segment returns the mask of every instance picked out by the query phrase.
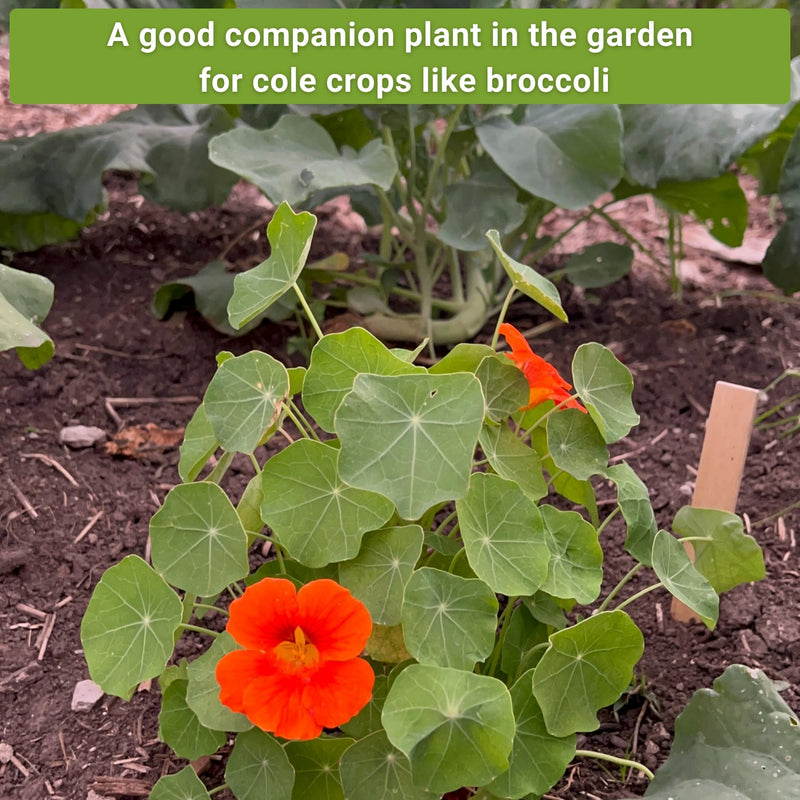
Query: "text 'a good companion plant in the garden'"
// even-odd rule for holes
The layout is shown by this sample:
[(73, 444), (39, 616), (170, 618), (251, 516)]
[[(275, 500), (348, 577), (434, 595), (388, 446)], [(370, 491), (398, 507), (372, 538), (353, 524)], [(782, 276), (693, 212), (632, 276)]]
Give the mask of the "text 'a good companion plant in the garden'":
[[(632, 376), (608, 349), (592, 342), (578, 347), (572, 363), (573, 387), (508, 324), (497, 326), (512, 352), (503, 354), (486, 345), (461, 343), (428, 369), (415, 364), (416, 351), (388, 348), (361, 327), (318, 337), (308, 368), (287, 368), (266, 353), (220, 354), (216, 373), (186, 430), (179, 467), (182, 483), (171, 490), (150, 526), (152, 566), (132, 554), (107, 571), (95, 589), (83, 622), (82, 639), (91, 675), (106, 691), (126, 698), (146, 679), (158, 676), (163, 693), (159, 735), (181, 757), (191, 760), (229, 746), (224, 783), (239, 800), (434, 798), (463, 786), (477, 787), (480, 797), (517, 798), (545, 794), (575, 757), (591, 755), (630, 765), (618, 756), (576, 750), (576, 734), (598, 727), (597, 711), (615, 702), (629, 685), (645, 643), (624, 607), (649, 590), (667, 588), (713, 628), (718, 614), (718, 593), (763, 576), (762, 553), (734, 515), (715, 510), (682, 508), (669, 532), (657, 529), (646, 488), (625, 462), (610, 466), (607, 446), (625, 437), (639, 419), (631, 404)], [(230, 308), (233, 324), (242, 325), (289, 292), (308, 307), (297, 286), (316, 220), (280, 205), (267, 231), (273, 251), (268, 261), (237, 277)], [(601, 600), (604, 528), (619, 513), (627, 525), (628, 575)], [(492, 232), (488, 235), (515, 288), (563, 316), (556, 289), (535, 272), (505, 255)], [(188, 766), (156, 783), (151, 798), (208, 798), (208, 790)], [(225, 490), (226, 472), (237, 452), (249, 456), (254, 475), (235, 504)], [(211, 646), (193, 661), (171, 659), (176, 642), (184, 633), (207, 636)], [(593, 482), (616, 487), (616, 508), (600, 522)], [(655, 572), (652, 585), (621, 600), (620, 593), (640, 569)], [(693, 565), (676, 535), (692, 542), (697, 558)], [(227, 630), (217, 630), (210, 609), (227, 617)]]

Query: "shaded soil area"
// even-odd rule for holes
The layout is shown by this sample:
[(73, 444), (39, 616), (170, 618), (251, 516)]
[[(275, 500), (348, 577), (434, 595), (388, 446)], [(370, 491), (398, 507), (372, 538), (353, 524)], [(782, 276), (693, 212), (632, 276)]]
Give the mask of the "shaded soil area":
[[(238, 354), (257, 347), (292, 365), (302, 363), (299, 354), (287, 355), (287, 338), (297, 333), (294, 322), (262, 326), (244, 338), (232, 339), (212, 331), (195, 312), (177, 313), (165, 322), (156, 321), (148, 309), (155, 289), (166, 280), (195, 272), (269, 211), (249, 187), (237, 186), (226, 205), (184, 217), (143, 202), (132, 178), (115, 174), (109, 180), (110, 210), (76, 242), (6, 259), (11, 266), (47, 275), (56, 285), (56, 302), (45, 326), (57, 344), (55, 359), (37, 372), (27, 372), (12, 354), (0, 354), (0, 708), (0, 740), (13, 748), (16, 761), (0, 765), (0, 797), (23, 800), (146, 796), (159, 776), (183, 766), (158, 739), (158, 686), (143, 686), (128, 703), (107, 696), (90, 711), (73, 712), (70, 705), (74, 684), (88, 677), (79, 637), (81, 616), (103, 571), (129, 553), (146, 554), (149, 520), (177, 479), (175, 447), (144, 447), (130, 457), (110, 456), (101, 445), (77, 451), (59, 444), (58, 431), (70, 424), (100, 426), (110, 438), (123, 428), (150, 423), (170, 432), (185, 426), (215, 369), (215, 355), (224, 348)], [(770, 289), (757, 274), (740, 266), (731, 268), (698, 251), (689, 254), (694, 269), (681, 301), (639, 260), (632, 275), (614, 286), (591, 293), (565, 289), (565, 306), (573, 323), (536, 339), (534, 348), (566, 372), (577, 345), (596, 340), (612, 348), (634, 373), (641, 425), (613, 449), (614, 458), (625, 457), (649, 486), (659, 525), (668, 527), (677, 509), (690, 502), (711, 395), (718, 379), (762, 388), (788, 367), (800, 367), (800, 323), (795, 306), (755, 294)], [(647, 650), (636, 671), (638, 687), (617, 712), (603, 712), (600, 730), (581, 739), (579, 747), (637, 758), (653, 769), (667, 757), (675, 717), (696, 689), (708, 686), (731, 663), (746, 663), (790, 684), (783, 697), (800, 709), (800, 552), (796, 547), (799, 511), (773, 516), (799, 498), (798, 441), (754, 432), (738, 507), (764, 549), (767, 575), (762, 583), (740, 587), (722, 598), (720, 623), (714, 632), (673, 622), (666, 593), (653, 592), (628, 609), (645, 634)], [(646, 785), (636, 776), (580, 759), (548, 798), (624, 798), (642, 794)], [(311, 258), (341, 250), (357, 258), (364, 234), (339, 204), (322, 210)], [(606, 592), (634, 563), (622, 550), (624, 528), (614, 520), (605, 531)], [(635, 200), (620, 216), (659, 252), (659, 221)], [(266, 254), (263, 233), (241, 239), (229, 255), (240, 267), (251, 266)], [(509, 320), (525, 331), (545, 321), (542, 312), (523, 300), (513, 305)], [(252, 474), (244, 458), (231, 469), (234, 496)], [(190, 633), (179, 644), (178, 655), (192, 657), (207, 645)], [(598, 485), (601, 510), (609, 511), (615, 496), (612, 486)], [(761, 232), (773, 225), (764, 206), (755, 205), (755, 226)], [(199, 765), (214, 786), (221, 761)], [(632, 594), (651, 582), (641, 574), (625, 590)], [(607, 230), (588, 229), (589, 240), (614, 238)], [(16, 119), (10, 129), (0, 125), (0, 137), (20, 133)], [(722, 298), (718, 291), (733, 287), (746, 293)], [(553, 220), (554, 232), (569, 223), (566, 214)], [(776, 404), (780, 393), (760, 407)]]

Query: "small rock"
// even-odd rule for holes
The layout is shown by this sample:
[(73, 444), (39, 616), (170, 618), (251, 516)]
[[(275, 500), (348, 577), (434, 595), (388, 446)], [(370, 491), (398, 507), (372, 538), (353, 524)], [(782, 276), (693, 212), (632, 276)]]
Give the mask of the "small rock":
[(106, 433), (101, 428), (79, 425), (64, 427), (59, 433), (59, 442), (75, 449), (86, 448), (91, 447), (97, 443), (103, 441), (106, 437)]
[(77, 712), (90, 711), (104, 695), (103, 690), (92, 680), (86, 679), (77, 683), (74, 689), (71, 704), (72, 711)]
[(93, 789), (89, 789), (86, 800), (115, 800), (108, 796), (99, 794)]

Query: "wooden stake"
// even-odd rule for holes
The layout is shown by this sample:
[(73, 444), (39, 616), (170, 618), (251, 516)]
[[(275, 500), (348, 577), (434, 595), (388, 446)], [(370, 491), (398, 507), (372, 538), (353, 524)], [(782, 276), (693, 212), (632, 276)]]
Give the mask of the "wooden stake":
[[(716, 384), (708, 418), (695, 487), (691, 506), (697, 508), (712, 508), (735, 513), (759, 392), (755, 389), (720, 381)], [(673, 597), (671, 608), (672, 617), (681, 622), (700, 621), (698, 617), (684, 604)], [(694, 552), (691, 544), (685, 543), (686, 550), (693, 560)]]

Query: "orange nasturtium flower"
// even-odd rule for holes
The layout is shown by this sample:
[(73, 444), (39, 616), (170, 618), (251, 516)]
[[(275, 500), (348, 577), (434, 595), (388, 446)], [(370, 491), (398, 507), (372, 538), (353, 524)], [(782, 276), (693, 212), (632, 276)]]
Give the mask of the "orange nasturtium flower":
[(527, 340), (514, 326), (508, 323), (502, 323), (499, 328), (499, 333), (504, 336), (512, 352), (506, 354), (523, 373), (528, 381), (530, 388), (529, 404), (519, 410), (529, 410), (547, 400), (553, 400), (557, 405), (563, 403), (565, 408), (575, 408), (586, 413), (586, 409), (575, 399), (569, 400), (572, 385), (562, 378), (555, 367), (533, 352)]
[(243, 595), (231, 603), (227, 631), (243, 649), (226, 654), (216, 665), (216, 678), (221, 688), (220, 701), (235, 712), (243, 713), (257, 727), (287, 739), (313, 739), (325, 728), (334, 728), (350, 720), (369, 702), (374, 684), (374, 673), (366, 661), (358, 657), (371, 633), (372, 623), (367, 609), (343, 587), (328, 579), (312, 581), (297, 591), (289, 579), (267, 578), (247, 588)]

